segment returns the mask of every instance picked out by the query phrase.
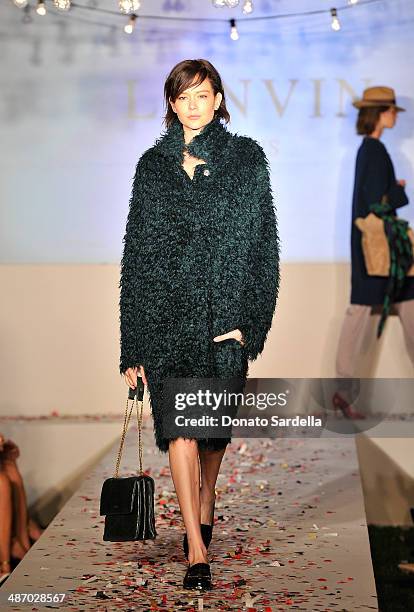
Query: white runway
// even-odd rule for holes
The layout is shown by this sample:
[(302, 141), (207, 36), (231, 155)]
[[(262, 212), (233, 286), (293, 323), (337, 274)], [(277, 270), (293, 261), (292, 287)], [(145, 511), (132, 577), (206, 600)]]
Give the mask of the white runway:
[[(157, 540), (144, 543), (109, 543), (102, 540), (104, 517), (99, 517), (99, 498), (103, 480), (113, 474), (118, 443), (85, 479), (79, 489), (55, 518), (0, 590), (0, 608), (10, 610), (35, 610), (64, 609), (77, 611), (148, 610), (221, 610), (273, 612), (277, 610), (348, 611), (377, 610), (377, 600), (354, 440), (350, 438), (298, 440), (234, 439), (225, 456), (217, 488), (216, 521), (210, 553), (214, 590), (200, 598), (181, 588), (186, 564), (181, 548), (183, 525), (169, 471), (167, 455), (161, 455), (154, 447), (151, 421), (146, 421), (144, 443), (144, 467), (150, 468), (156, 484), (156, 502)], [(13, 604), (5, 602), (9, 593), (65, 593), (63, 603)], [(136, 429), (130, 428), (120, 474), (131, 475), (136, 465)]]

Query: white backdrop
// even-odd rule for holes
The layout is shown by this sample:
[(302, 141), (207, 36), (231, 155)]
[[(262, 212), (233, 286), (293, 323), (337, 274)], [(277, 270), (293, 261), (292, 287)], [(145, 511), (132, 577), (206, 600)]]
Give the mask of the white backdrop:
[[(349, 259), (349, 224), (355, 154), (360, 141), (354, 130), (356, 111), (351, 105), (352, 95), (361, 95), (364, 86), (381, 83), (395, 87), (399, 103), (406, 107), (393, 131), (386, 132), (383, 139), (395, 162), (397, 178), (406, 178), (408, 195), (414, 201), (412, 162), (414, 158), (413, 110), (414, 2), (409, 0), (384, 0), (340, 12), (341, 32), (332, 32), (329, 14), (261, 22), (238, 22), (239, 41), (231, 41), (227, 23), (168, 22), (141, 19), (131, 37), (122, 32), (126, 19), (79, 9), (64, 15), (51, 8), (44, 19), (33, 13), (32, 23), (22, 23), (22, 13), (10, 2), (0, 4), (0, 41), (1, 83), (0, 122), (1, 141), (0, 178), (1, 217), (0, 263), (119, 263), (132, 178), (137, 159), (162, 131), (162, 88), (166, 76), (174, 64), (185, 58), (207, 57), (219, 70), (223, 78), (232, 119), (229, 130), (254, 137), (263, 145), (270, 161), (280, 227), (284, 262), (320, 261), (333, 262)], [(172, 16), (241, 17), (241, 10), (213, 9), (210, 0), (142, 1), (142, 13)], [(332, 7), (332, 0), (256, 0), (254, 16)], [(116, 0), (95, 0), (97, 6), (117, 10)], [(413, 220), (412, 204), (401, 214)]]

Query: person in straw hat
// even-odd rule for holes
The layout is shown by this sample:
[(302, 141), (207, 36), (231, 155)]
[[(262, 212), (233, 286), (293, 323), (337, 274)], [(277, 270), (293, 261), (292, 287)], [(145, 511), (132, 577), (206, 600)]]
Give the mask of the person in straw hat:
[[(406, 346), (411, 360), (414, 365), (414, 276), (405, 276), (401, 290), (384, 300), (390, 291), (389, 277), (367, 275), (361, 242), (362, 234), (354, 222), (357, 217), (366, 217), (370, 212), (370, 205), (382, 202), (385, 195), (390, 207), (391, 214), (397, 216), (397, 209), (408, 204), (408, 200), (405, 190), (406, 180), (396, 180), (392, 161), (386, 148), (380, 139), (384, 129), (394, 128), (399, 113), (406, 110), (397, 104), (394, 89), (384, 86), (374, 86), (364, 90), (362, 98), (353, 102), (353, 106), (359, 110), (355, 129), (363, 138), (356, 157), (355, 176), (352, 207), (351, 252), (351, 291), (350, 304), (346, 310), (337, 349), (336, 364), (337, 377), (343, 380), (333, 398), (334, 407), (341, 410), (347, 418), (359, 418), (364, 417), (351, 406), (346, 379), (354, 377), (365, 338), (372, 319), (371, 315), (383, 311), (380, 323), (384, 324), (389, 309), (384, 307), (390, 305), (391, 311), (399, 315), (402, 325)], [(382, 330), (382, 326), (378, 328), (378, 336)]]

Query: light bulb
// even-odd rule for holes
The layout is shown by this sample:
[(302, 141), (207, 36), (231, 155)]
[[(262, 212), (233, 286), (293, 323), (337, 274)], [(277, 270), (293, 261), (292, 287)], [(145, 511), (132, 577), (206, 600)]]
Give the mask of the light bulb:
[(27, 6), (27, 0), (13, 0), (14, 3), (16, 7), (21, 8), (25, 8), (23, 7)]
[(337, 14), (337, 10), (336, 8), (332, 8), (330, 11), (332, 18), (331, 26), (334, 31), (339, 31), (341, 27)]
[(230, 28), (231, 26), (230, 32), (230, 36), (232, 40), (238, 40), (239, 38), (239, 36), (236, 24), (235, 19), (230, 19)]
[(134, 14), (130, 16), (128, 24), (126, 24), (124, 28), (124, 32), (131, 35), (135, 28), (136, 15)]
[(245, 0), (243, 7), (243, 12), (244, 14), (248, 14), (252, 13), (253, 9), (253, 5), (251, 0)]
[(69, 10), (71, 2), (69, 1), (71, 0), (53, 0), (54, 4), (54, 5), (57, 9), (66, 11)]
[(212, 3), (215, 8), (219, 8), (227, 6), (226, 5), (226, 1), (224, 0), (212, 0)]
[(44, 0), (38, 0), (36, 11), (38, 15), (42, 16), (46, 15), (46, 9), (45, 5)]
[(234, 8), (239, 4), (239, 0), (226, 0), (226, 5), (230, 8)]
[(119, 8), (122, 13), (127, 14), (138, 11), (140, 9), (141, 5), (141, 4), (140, 0), (119, 0)]
[(331, 26), (334, 31), (339, 31), (341, 27), (340, 23), (337, 17), (333, 19), (332, 22)]

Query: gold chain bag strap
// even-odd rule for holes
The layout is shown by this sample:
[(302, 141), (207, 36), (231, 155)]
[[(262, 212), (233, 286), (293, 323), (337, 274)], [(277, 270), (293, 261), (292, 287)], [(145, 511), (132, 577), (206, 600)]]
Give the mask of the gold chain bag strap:
[[(144, 473), (142, 465), (142, 430), (144, 386), (141, 377), (138, 377), (136, 390), (130, 388), (126, 403), (123, 430), (117, 459), (114, 477), (106, 479), (103, 483), (100, 500), (100, 516), (105, 515), (105, 523), (103, 540), (116, 542), (155, 539), (157, 535), (155, 525), (154, 479)], [(138, 432), (138, 457), (139, 471), (138, 475), (129, 477), (119, 477), (119, 470), (125, 439), (134, 405), (136, 409)], [(130, 399), (133, 400), (130, 410), (128, 404)], [(138, 401), (141, 407), (138, 413)]]

